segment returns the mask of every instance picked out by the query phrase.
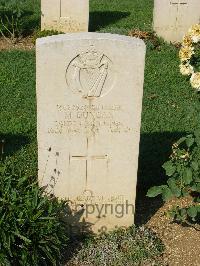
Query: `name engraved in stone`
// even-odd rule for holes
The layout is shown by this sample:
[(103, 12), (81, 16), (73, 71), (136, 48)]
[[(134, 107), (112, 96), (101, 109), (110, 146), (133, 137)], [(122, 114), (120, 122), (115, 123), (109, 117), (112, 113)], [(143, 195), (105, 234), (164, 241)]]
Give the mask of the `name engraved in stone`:
[(103, 130), (109, 133), (124, 133), (129, 132), (132, 130), (129, 125), (125, 124), (127, 123), (120, 118), (120, 114), (123, 110), (122, 106), (118, 105), (68, 105), (65, 106), (61, 105), (57, 105), (57, 110), (59, 119), (52, 122), (52, 126), (48, 130), (48, 134), (61, 134), (65, 135), (72, 134), (89, 133), (93, 133), (98, 134)]

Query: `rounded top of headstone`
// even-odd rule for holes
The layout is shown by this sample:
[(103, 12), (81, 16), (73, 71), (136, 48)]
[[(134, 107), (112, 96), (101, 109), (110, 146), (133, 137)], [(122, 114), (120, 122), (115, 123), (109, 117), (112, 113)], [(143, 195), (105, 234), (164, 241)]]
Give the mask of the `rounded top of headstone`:
[(39, 46), (51, 43), (57, 42), (61, 42), (73, 40), (88, 40), (92, 39), (99, 40), (105, 40), (120, 41), (128, 43), (131, 45), (136, 46), (141, 46), (145, 47), (145, 45), (144, 41), (138, 38), (121, 35), (108, 33), (87, 33), (83, 32), (85, 33), (71, 33), (55, 35), (41, 38), (38, 38), (36, 41), (36, 46)]

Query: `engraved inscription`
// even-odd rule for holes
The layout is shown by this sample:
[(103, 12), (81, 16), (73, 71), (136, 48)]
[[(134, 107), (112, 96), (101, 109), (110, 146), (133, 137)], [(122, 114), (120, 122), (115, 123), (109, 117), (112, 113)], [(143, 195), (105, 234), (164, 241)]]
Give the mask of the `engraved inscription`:
[(169, 3), (172, 5), (177, 5), (175, 6), (179, 7), (179, 5), (184, 5), (189, 4), (185, 1), (181, 0), (173, 0)]
[(105, 94), (112, 89), (112, 74), (112, 67), (113, 65), (111, 60), (107, 56), (102, 53), (97, 51), (93, 45), (91, 45), (88, 50), (83, 52), (79, 54), (74, 58), (72, 60), (69, 64), (66, 71), (66, 79), (68, 87), (74, 92), (81, 94), (83, 98), (97, 98), (101, 97)]
[(101, 133), (102, 131), (113, 134), (127, 133), (133, 130), (127, 123), (124, 119), (120, 118), (124, 111), (121, 105), (116, 105), (61, 105), (57, 104), (57, 110), (59, 119), (52, 121), (52, 126), (48, 128), (48, 133), (52, 134), (75, 135), (84, 133), (88, 136)]
[[(101, 195), (94, 195), (93, 191), (89, 190), (85, 190), (82, 194), (82, 195), (77, 196), (73, 201), (79, 204), (105, 204), (103, 203), (112, 204), (124, 204), (126, 201), (126, 196), (122, 195), (112, 195), (108, 197)], [(68, 200), (70, 200), (69, 197)]]
[(47, 21), (43, 23), (43, 28), (47, 29), (51, 29), (58, 30), (62, 32), (68, 31), (69, 32), (79, 32), (84, 31), (88, 28), (87, 27), (86, 23), (81, 23), (77, 20), (71, 17), (61, 17), (60, 19), (54, 20), (49, 22)]

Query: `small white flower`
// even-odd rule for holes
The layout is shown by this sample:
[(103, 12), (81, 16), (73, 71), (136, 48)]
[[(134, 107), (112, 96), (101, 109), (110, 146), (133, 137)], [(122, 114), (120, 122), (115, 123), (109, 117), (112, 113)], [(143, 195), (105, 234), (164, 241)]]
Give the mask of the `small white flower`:
[(187, 64), (183, 64), (179, 65), (181, 74), (183, 75), (187, 75), (188, 76), (194, 73), (194, 69), (188, 62)]
[(193, 43), (198, 43), (200, 40), (200, 36), (194, 35), (193, 37), (192, 35), (192, 39)]
[(198, 91), (200, 91), (200, 72), (196, 72), (198, 73), (193, 73), (190, 79), (191, 86), (197, 90)]

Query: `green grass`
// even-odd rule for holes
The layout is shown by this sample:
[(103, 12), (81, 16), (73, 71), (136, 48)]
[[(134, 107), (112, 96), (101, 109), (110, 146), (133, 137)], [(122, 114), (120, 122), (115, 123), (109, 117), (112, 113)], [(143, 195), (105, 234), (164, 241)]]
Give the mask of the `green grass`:
[[(103, 0), (90, 0), (90, 21), (89, 30), (91, 31), (110, 32), (114, 33), (127, 34), (127, 32), (133, 28), (137, 28), (143, 30), (151, 30), (151, 24), (153, 13), (152, 14), (153, 6), (153, 0), (133, 0), (135, 1), (127, 0), (111, 0), (107, 1)], [(6, 5), (2, 3), (6, 3), (7, 7), (6, 15), (11, 19), (12, 14), (13, 14), (12, 10), (18, 10), (14, 7), (18, 6), (21, 11), (19, 22), (19, 34), (26, 35), (40, 28), (40, 0), (16, 0), (10, 3), (6, 0), (0, 0), (0, 16), (2, 16), (3, 20), (6, 24), (8, 26), (5, 18), (4, 17), (5, 11), (2, 7)], [(5, 34), (7, 32), (3, 29)], [(1, 24), (0, 27), (1, 30)]]
[[(162, 163), (166, 160), (169, 154), (171, 145), (179, 136), (191, 131), (192, 127), (191, 122), (186, 120), (187, 112), (187, 107), (193, 104), (192, 97), (193, 93), (188, 82), (179, 73), (178, 50), (173, 46), (162, 43), (160, 50), (148, 48), (146, 58), (145, 78), (144, 91), (140, 150), (139, 171), (139, 180), (143, 187), (147, 187), (154, 184), (159, 184), (164, 182), (164, 175), (161, 167)], [(8, 51), (0, 52), (0, 89), (1, 93), (0, 126), (0, 137), (6, 140), (6, 154), (10, 156), (9, 160), (15, 160), (17, 165), (35, 175), (37, 167), (36, 122), (35, 75), (35, 53), (28, 51), (14, 51)], [(122, 1), (116, 0), (111, 0), (108, 2), (105, 0), (93, 0), (91, 3), (91, 27), (100, 31), (107, 31), (114, 29), (125, 31), (134, 28), (138, 28), (142, 30), (151, 30), (152, 10), (152, 1), (140, 0), (126, 0)]]
[(137, 28), (143, 30), (151, 30), (151, 24), (153, 13), (153, 0), (122, 0), (124, 1), (118, 0), (111, 0), (107, 1), (103, 0), (91, 0), (90, 3), (90, 31), (96, 31), (118, 33), (125, 33), (133, 28)]
[(193, 122), (187, 118), (188, 114), (188, 108), (194, 104), (194, 99), (195, 97), (189, 83), (179, 72), (178, 48), (166, 44), (161, 46), (161, 51), (153, 50), (148, 50), (146, 57), (145, 82), (144, 87), (143, 109), (142, 116), (141, 141), (140, 160), (140, 168), (139, 166), (140, 179), (144, 185), (149, 185), (164, 182), (164, 175), (161, 166), (168, 156), (171, 151), (171, 145), (174, 141), (187, 132), (191, 132), (194, 126)]
[(1, 101), (0, 108), (0, 139), (5, 139), (5, 149), (6, 155), (10, 155), (8, 159), (14, 161), (18, 167), (27, 171), (32, 174), (36, 174), (37, 165), (36, 160), (37, 156), (36, 133), (36, 117), (35, 72), (35, 56), (34, 52), (22, 52), (13, 50), (8, 52), (0, 52), (0, 97)]

